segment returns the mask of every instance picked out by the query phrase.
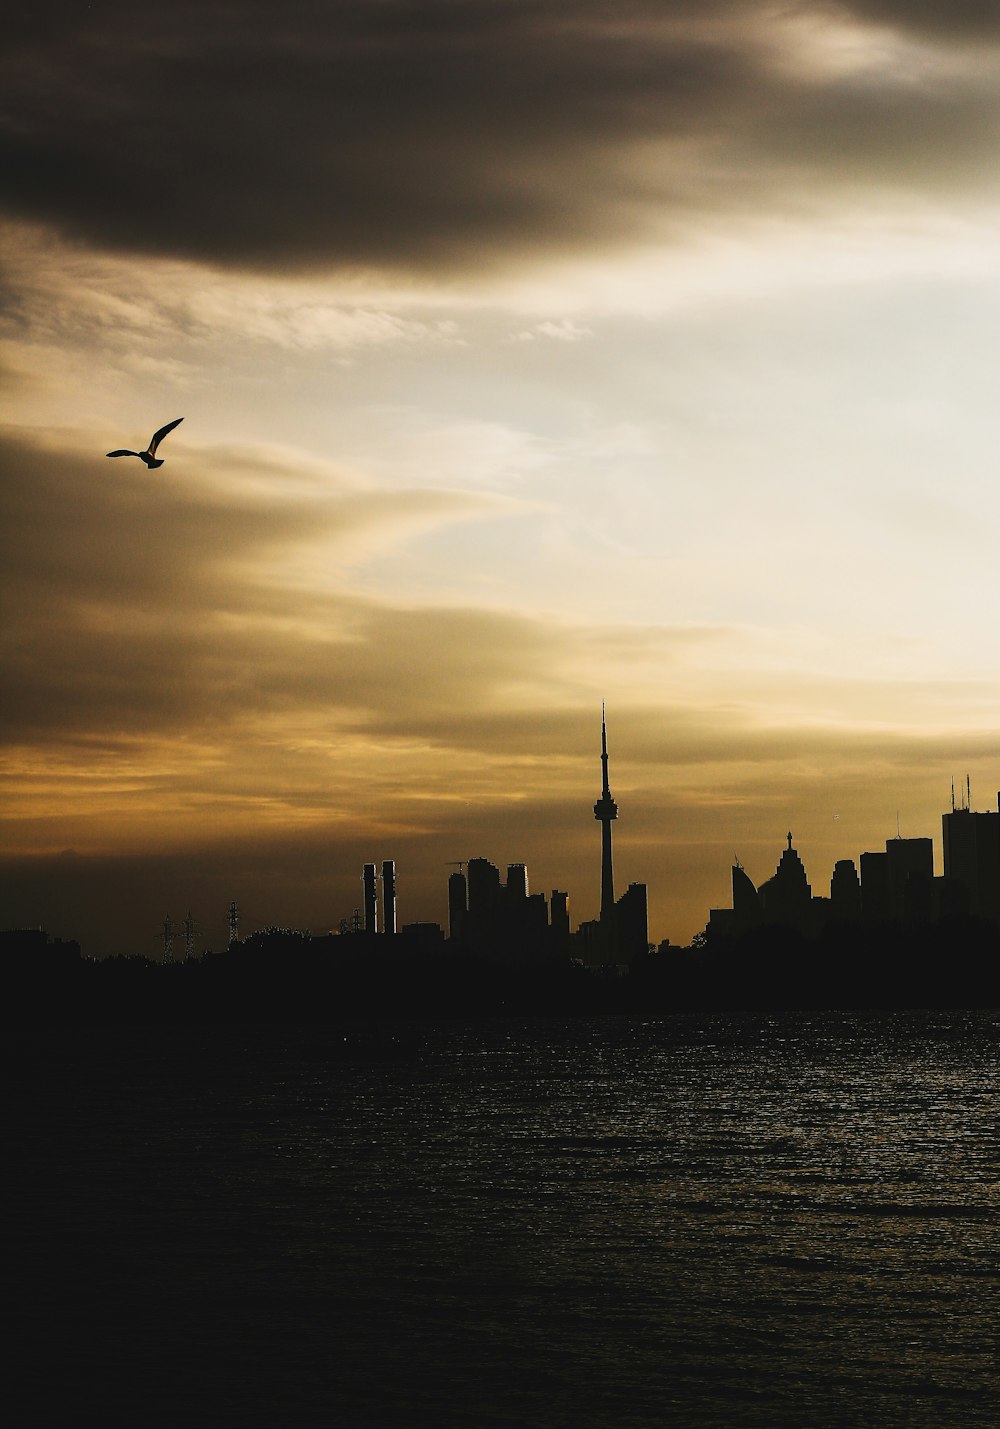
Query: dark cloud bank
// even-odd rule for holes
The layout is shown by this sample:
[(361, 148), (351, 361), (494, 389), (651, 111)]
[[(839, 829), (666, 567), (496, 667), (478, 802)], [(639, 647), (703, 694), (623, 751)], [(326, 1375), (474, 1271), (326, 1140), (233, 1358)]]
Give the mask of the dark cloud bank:
[(207, 483), (186, 487), (150, 481), (140, 467), (37, 445), (12, 434), (0, 437), (0, 583), (5, 613), (0, 650), (6, 678), (0, 729), (10, 743), (36, 743), (95, 733), (175, 736), (181, 729), (227, 730), (247, 716), (277, 716), (322, 706), (354, 711), (355, 721), (378, 725), (380, 710), (393, 728), (405, 707), (418, 721), (445, 702), (455, 711), (480, 712), (496, 685), (526, 671), (542, 674), (555, 646), (534, 623), (517, 617), (443, 610), (409, 611), (380, 606), (341, 590), (303, 592), (274, 574), (284, 557), (332, 541), (328, 561), (335, 563), (338, 539), (378, 525), (378, 510), (400, 505), (437, 512), (444, 503), (437, 493), (364, 494), (339, 488), (334, 476), (306, 502), (286, 498), (277, 473), (267, 497), (223, 495)]
[[(993, 97), (955, 82), (883, 87), (872, 77), (800, 75), (769, 53), (759, 27), (762, 7), (747, 0), (668, 4), (499, 0), (348, 0), (336, 5), (182, 0), (169, 8), (115, 3), (36, 5), (13, 23), (0, 73), (0, 173), (7, 214), (53, 223), (66, 233), (115, 249), (180, 255), (214, 262), (283, 267), (350, 264), (435, 268), (505, 262), (528, 251), (633, 242), (674, 223), (678, 232), (721, 215), (811, 201), (830, 183), (886, 182), (897, 171), (910, 189), (989, 179), (998, 125)], [(943, 45), (1000, 40), (1000, 20), (993, 4), (856, 0), (849, 7), (808, 3), (787, 9), (815, 15), (833, 11)], [(654, 162), (641, 147), (667, 142)]]

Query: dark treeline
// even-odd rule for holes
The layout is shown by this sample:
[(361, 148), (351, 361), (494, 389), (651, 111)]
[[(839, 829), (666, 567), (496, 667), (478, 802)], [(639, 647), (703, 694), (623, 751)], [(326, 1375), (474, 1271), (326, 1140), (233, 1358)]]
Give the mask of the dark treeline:
[(315, 939), (288, 931), (258, 935), (223, 952), (166, 964), (134, 956), (92, 960), (69, 956), (64, 945), (51, 956), (8, 949), (6, 968), (8, 1028), (50, 1020), (97, 1024), (214, 1023), (259, 1021), (318, 1023), (355, 1017), (459, 1017), (798, 1009), (994, 1008), (1000, 1005), (1000, 932), (994, 924), (966, 918), (949, 924), (830, 927), (814, 939), (782, 927), (764, 927), (687, 949), (669, 948), (637, 959), (627, 968), (590, 969), (571, 959), (488, 960), (449, 950), (416, 951), (391, 938), (356, 936)]

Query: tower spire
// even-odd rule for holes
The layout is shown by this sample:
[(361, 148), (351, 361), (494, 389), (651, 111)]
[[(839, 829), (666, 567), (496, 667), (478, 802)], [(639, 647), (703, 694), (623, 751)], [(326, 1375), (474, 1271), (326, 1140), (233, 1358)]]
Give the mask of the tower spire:
[(602, 701), (602, 792), (594, 807), (594, 817), (602, 824), (602, 865), (600, 922), (607, 938), (613, 942), (614, 906), (614, 890), (611, 823), (618, 817), (618, 808), (610, 792), (605, 707)]

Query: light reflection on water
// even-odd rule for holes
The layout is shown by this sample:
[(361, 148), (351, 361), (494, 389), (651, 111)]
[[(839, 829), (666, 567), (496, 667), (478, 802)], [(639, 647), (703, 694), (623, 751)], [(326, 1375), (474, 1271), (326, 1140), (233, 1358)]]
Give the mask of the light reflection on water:
[(609, 1426), (696, 1425), (995, 1425), (998, 1401), (998, 1016), (916, 1012), (892, 1016), (796, 1015), (157, 1031), (72, 1046), (33, 1081), (35, 1115), (24, 1128), (25, 1298), (65, 1341), (62, 1383), (106, 1414), (141, 1413), (142, 1423)]

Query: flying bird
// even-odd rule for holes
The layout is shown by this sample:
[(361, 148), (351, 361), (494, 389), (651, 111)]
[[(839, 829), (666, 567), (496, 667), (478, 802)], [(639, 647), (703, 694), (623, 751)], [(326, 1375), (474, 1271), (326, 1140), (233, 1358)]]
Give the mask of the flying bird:
[(156, 459), (156, 452), (159, 444), (167, 434), (173, 430), (184, 418), (178, 418), (157, 430), (152, 437), (146, 451), (139, 452), (128, 449), (119, 449), (107, 453), (107, 457), (135, 456), (144, 462), (149, 470), (163, 465), (163, 459)]

